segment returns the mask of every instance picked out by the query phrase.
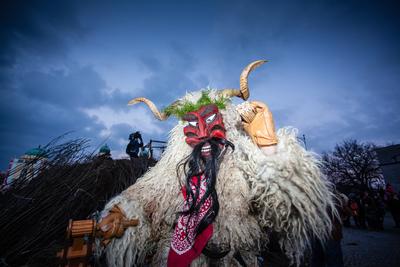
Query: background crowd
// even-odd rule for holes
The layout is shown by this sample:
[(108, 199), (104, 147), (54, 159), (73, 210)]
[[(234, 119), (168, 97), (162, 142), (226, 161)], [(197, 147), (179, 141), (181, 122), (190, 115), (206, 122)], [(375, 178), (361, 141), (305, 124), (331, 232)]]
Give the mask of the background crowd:
[(353, 225), (358, 228), (366, 228), (372, 230), (383, 230), (383, 224), (386, 211), (390, 212), (393, 217), (396, 227), (400, 227), (400, 203), (399, 196), (390, 184), (387, 184), (385, 190), (365, 190), (358, 193), (352, 193), (348, 195), (348, 202), (346, 206), (347, 212), (343, 219), (343, 225), (348, 227)]

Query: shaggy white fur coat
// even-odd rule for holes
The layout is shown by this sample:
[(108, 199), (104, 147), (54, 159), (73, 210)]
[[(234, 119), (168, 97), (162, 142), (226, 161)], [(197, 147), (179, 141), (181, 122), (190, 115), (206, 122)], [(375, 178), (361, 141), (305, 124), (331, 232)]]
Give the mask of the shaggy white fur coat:
[[(221, 161), (216, 184), (220, 207), (218, 215), (214, 223), (214, 233), (208, 245), (217, 246), (221, 251), (231, 250), (228, 254), (218, 262), (218, 266), (240, 266), (233, 257), (235, 252), (239, 252), (248, 266), (256, 266), (256, 258), (268, 243), (268, 233), (275, 232), (280, 237), (279, 244), (293, 263), (298, 264), (304, 253), (310, 246), (310, 240), (315, 237), (324, 240), (332, 228), (330, 211), (334, 211), (333, 196), (330, 190), (330, 185), (322, 176), (319, 169), (319, 163), (313, 154), (307, 151), (298, 143), (295, 129), (281, 129), (277, 132), (278, 138), (277, 152), (273, 155), (266, 156), (251, 140), (242, 127), (241, 119), (233, 104), (229, 103), (222, 113), (226, 130), (227, 139), (236, 145), (234, 152), (228, 151)], [(173, 227), (177, 212), (181, 211), (183, 203), (180, 184), (176, 172), (177, 163), (191, 153), (191, 149), (184, 141), (183, 124), (179, 123), (171, 131), (168, 145), (159, 162), (131, 186), (109, 202), (105, 208), (105, 212), (118, 204), (129, 218), (138, 218), (140, 222), (139, 226), (127, 229), (123, 237), (112, 241), (105, 250), (109, 266), (143, 266), (145, 259), (151, 257), (151, 266), (166, 266), (167, 259)], [(190, 265), (193, 266), (208, 266), (210, 260), (203, 254)], [(194, 102), (201, 96), (200, 91), (184, 96)], [(212, 90), (211, 95), (216, 95)]]

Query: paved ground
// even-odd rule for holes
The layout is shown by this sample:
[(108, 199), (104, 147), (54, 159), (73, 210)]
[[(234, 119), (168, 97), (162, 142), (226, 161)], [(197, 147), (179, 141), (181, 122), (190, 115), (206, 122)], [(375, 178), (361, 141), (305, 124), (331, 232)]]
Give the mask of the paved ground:
[(344, 237), (342, 241), (342, 246), (344, 257), (345, 267), (400, 267), (400, 228), (394, 228), (394, 223), (390, 213), (385, 217), (384, 230), (382, 231), (372, 231), (353, 228), (344, 228)]

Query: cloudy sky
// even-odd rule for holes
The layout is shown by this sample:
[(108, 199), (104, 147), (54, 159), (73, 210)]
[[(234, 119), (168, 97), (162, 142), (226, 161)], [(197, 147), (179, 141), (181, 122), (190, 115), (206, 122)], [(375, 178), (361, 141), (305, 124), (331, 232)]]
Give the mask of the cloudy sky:
[(336, 143), (349, 138), (381, 144), (400, 143), (400, 28), (399, 5), (388, 1), (135, 1), (2, 1), (0, 8), (0, 118), (0, 170), (5, 170), (10, 159), (69, 131), (73, 131), (72, 136), (90, 138), (93, 148), (106, 141), (115, 157), (123, 156), (129, 133), (138, 130), (142, 132), (146, 143), (150, 138), (166, 140), (169, 131), (176, 121), (158, 122), (144, 105), (128, 107), (126, 102), (137, 96), (149, 97), (158, 107), (164, 107), (186, 92), (206, 87), (219, 88), (237, 87), (241, 69), (253, 60), (266, 59), (270, 61), (250, 75), (251, 99), (264, 101), (270, 106), (278, 127), (293, 126), (306, 136), (309, 148), (317, 152), (331, 150)]

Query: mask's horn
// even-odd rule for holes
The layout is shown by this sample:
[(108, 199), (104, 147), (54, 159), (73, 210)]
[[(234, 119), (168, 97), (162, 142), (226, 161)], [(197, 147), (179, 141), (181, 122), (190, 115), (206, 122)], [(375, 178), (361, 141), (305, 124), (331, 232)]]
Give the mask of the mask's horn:
[(266, 60), (259, 60), (251, 63), (243, 70), (240, 76), (240, 90), (234, 89), (225, 89), (220, 91), (220, 95), (222, 95), (225, 97), (231, 97), (235, 96), (240, 97), (244, 100), (246, 100), (249, 98), (248, 77), (249, 73), (256, 68), (261, 65), (268, 61)]
[(163, 121), (167, 119), (168, 117), (164, 112), (160, 112), (157, 108), (153, 102), (146, 98), (140, 97), (136, 98), (135, 98), (128, 102), (128, 105), (133, 105), (137, 103), (142, 102), (146, 104), (150, 109), (153, 113), (155, 117), (159, 120)]

